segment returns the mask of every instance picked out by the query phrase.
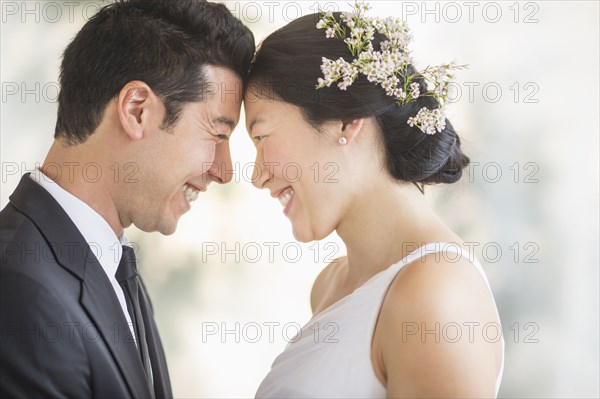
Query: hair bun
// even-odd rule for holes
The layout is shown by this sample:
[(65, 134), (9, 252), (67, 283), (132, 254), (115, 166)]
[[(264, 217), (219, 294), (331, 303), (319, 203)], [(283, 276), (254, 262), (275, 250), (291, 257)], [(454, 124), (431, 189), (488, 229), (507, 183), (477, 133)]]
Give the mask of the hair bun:
[(453, 144), (450, 146), (448, 159), (439, 170), (434, 173), (429, 177), (423, 180), (422, 183), (428, 184), (447, 183), (456, 183), (462, 176), (462, 170), (470, 163), (470, 159), (463, 153), (460, 147), (460, 137), (455, 133), (452, 127), (449, 132), (454, 136)]

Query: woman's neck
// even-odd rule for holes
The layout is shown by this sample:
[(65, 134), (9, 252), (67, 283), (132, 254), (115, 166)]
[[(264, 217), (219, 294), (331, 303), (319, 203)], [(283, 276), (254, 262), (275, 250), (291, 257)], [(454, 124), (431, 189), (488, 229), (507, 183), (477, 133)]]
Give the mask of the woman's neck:
[(374, 275), (400, 260), (421, 245), (434, 241), (447, 241), (460, 242), (459, 238), (435, 215), (424, 196), (414, 184), (397, 182), (382, 177), (379, 182), (375, 182), (355, 201), (353, 206), (346, 214), (338, 226), (337, 233), (346, 245), (348, 255), (347, 284), (358, 287)]

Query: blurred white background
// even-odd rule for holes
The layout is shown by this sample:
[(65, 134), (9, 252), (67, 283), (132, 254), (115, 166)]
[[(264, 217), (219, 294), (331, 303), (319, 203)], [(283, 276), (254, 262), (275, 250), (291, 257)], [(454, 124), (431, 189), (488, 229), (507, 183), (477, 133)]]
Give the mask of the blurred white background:
[[(472, 245), (486, 270), (498, 304), (506, 341), (506, 363), (500, 397), (599, 397), (599, 189), (599, 1), (408, 2), (375, 1), (370, 15), (403, 17), (411, 26), (415, 39), (412, 47), (418, 68), (453, 60), (470, 66), (459, 73), (456, 99), (448, 115), (464, 140), (464, 150), (474, 162), (458, 185), (430, 189), (427, 195), (443, 219)], [(142, 272), (152, 296), (169, 363), (174, 392), (177, 397), (252, 397), (274, 358), (310, 316), (309, 295), (313, 279), (329, 260), (346, 252), (335, 234), (319, 243), (296, 244), (279, 202), (250, 185), (254, 149), (242, 119), (231, 141), (235, 178), (229, 186), (213, 186), (194, 203), (192, 210), (181, 218), (177, 232), (169, 237), (128, 229), (128, 237), (139, 244)], [(1, 78), (2, 86), (0, 151), (2, 170), (0, 206), (4, 207), (22, 175), (42, 162), (52, 141), (55, 121), (58, 72), (61, 53), (82, 25), (105, 2), (93, 1), (1, 1)], [(349, 10), (347, 2), (242, 1), (225, 4), (253, 30), (257, 41), (294, 18), (316, 11), (317, 4), (330, 10)]]

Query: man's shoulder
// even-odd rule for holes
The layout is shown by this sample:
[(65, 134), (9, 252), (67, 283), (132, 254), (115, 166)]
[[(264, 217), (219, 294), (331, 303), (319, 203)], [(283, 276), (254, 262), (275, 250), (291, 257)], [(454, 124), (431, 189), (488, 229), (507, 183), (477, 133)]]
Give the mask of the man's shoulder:
[(8, 203), (5, 208), (0, 211), (0, 223), (1, 259), (3, 265), (13, 259), (17, 252), (26, 251), (30, 248), (33, 255), (33, 248), (43, 245), (47, 246), (48, 244), (38, 227), (23, 213), (16, 208), (12, 203)]
[(71, 283), (75, 283), (74, 277), (59, 264), (56, 257), (56, 251), (65, 250), (57, 243), (50, 243), (32, 220), (10, 203), (0, 212), (0, 274), (4, 281), (12, 281), (14, 286), (8, 287), (3, 283), (3, 288), (13, 290), (22, 289), (24, 285), (31, 285), (44, 287), (53, 290), (60, 286), (63, 290)]

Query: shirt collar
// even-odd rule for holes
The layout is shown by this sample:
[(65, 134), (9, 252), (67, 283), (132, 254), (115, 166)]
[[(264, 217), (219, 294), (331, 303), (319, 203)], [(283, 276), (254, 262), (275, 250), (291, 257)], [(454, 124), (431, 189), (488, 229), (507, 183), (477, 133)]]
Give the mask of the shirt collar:
[(55, 182), (37, 169), (36, 173), (30, 173), (31, 179), (47, 190), (65, 211), (77, 227), (92, 251), (109, 277), (115, 275), (118, 266), (122, 255), (122, 245), (131, 245), (124, 232), (119, 238), (114, 232), (106, 220), (87, 204), (61, 187)]

